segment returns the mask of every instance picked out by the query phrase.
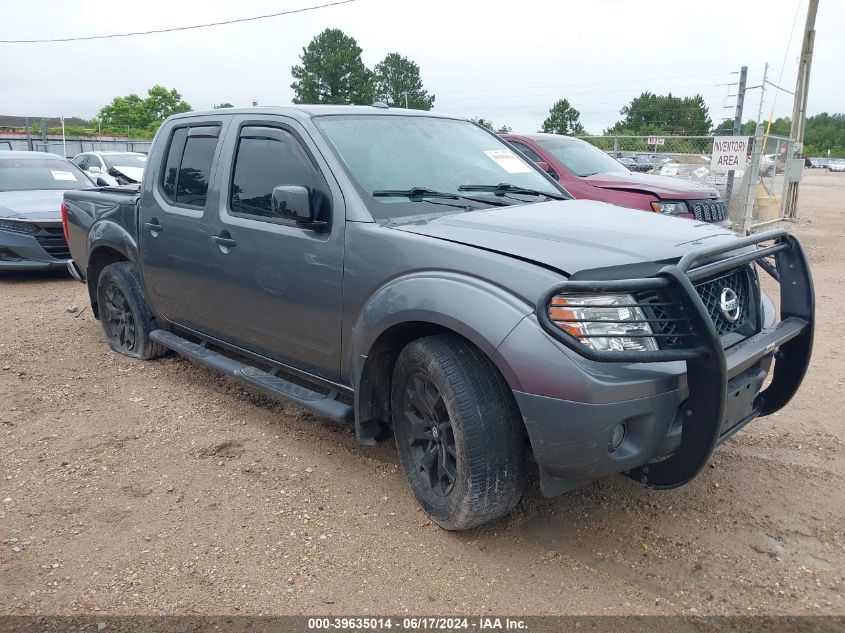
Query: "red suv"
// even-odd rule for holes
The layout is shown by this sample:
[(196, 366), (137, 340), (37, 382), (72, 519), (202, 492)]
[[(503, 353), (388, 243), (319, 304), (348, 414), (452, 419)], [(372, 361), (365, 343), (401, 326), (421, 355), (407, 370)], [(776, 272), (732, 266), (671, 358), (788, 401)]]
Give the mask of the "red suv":
[(714, 188), (670, 177), (633, 172), (601, 150), (582, 140), (567, 136), (539, 133), (531, 135), (506, 134), (501, 136), (555, 178), (577, 199), (588, 199), (608, 202), (616, 205), (715, 223), (730, 227), (726, 206)]

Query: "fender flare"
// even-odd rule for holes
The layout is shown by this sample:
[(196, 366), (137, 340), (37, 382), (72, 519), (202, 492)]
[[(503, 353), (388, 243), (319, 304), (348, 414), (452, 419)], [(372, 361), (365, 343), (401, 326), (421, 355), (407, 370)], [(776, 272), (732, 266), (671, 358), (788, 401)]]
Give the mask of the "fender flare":
[[(365, 428), (379, 412), (383, 419), (387, 404), (383, 378), (381, 393), (371, 385), (373, 372), (390, 372), (392, 367), (373, 367), (384, 359), (375, 357), (383, 341), (394, 331), (406, 326), (403, 336), (409, 341), (426, 335), (432, 326), (437, 331), (448, 330), (466, 338), (488, 356), (512, 388), (519, 389), (519, 378), (496, 349), (513, 329), (536, 308), (529, 301), (483, 279), (449, 271), (422, 271), (394, 278), (374, 292), (362, 306), (351, 328), (351, 341), (346, 353), (345, 368), (355, 392), (356, 435), (361, 442), (367, 444), (377, 441), (379, 434)], [(393, 349), (390, 357), (393, 361), (399, 350)]]

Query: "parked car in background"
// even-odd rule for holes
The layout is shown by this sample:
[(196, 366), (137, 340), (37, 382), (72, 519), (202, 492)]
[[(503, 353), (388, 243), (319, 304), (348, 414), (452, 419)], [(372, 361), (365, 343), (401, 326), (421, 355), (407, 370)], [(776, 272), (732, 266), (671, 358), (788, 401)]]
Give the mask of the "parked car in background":
[(62, 222), (61, 211), (62, 197), (65, 191), (92, 187), (94, 183), (70, 161), (57, 155), (39, 152), (21, 151), (4, 151), (0, 156), (0, 271), (13, 270), (32, 270), (65, 269), (70, 256)]
[[(370, 107), (305, 106), (231, 109), (175, 115), (164, 122), (153, 143), (146, 178), (141, 185), (65, 193), (64, 207), (74, 276), (87, 283), (92, 309), (112, 350), (137, 359), (153, 359), (173, 350), (249, 385), (355, 428), (357, 440), (368, 445), (393, 437), (411, 491), (432, 520), (446, 529), (466, 529), (505, 516), (523, 494), (529, 456), (537, 462), (543, 494), (558, 495), (601, 476), (624, 472), (638, 482), (663, 490), (685, 484), (703, 470), (716, 446), (757, 417), (779, 411), (797, 391), (810, 358), (814, 319), (811, 275), (797, 239), (782, 230), (741, 238), (715, 225), (624, 209), (590, 200), (572, 200), (561, 186), (491, 132), (471, 122), (423, 111)], [(779, 280), (782, 312), (762, 293), (758, 269)], [(325, 473), (322, 484), (343, 487), (342, 473)]]
[(835, 160), (837, 161), (832, 161), (828, 163), (827, 170), (830, 172), (845, 172), (845, 160)]
[(77, 155), (73, 158), (73, 162), (99, 184), (112, 186), (138, 183), (142, 181), (144, 169), (146, 165), (146, 155), (135, 152), (88, 152)]
[(582, 140), (567, 136), (539, 133), (531, 135), (506, 134), (502, 136), (522, 153), (544, 169), (576, 198), (599, 200), (626, 207), (715, 223), (730, 227), (726, 206), (714, 188), (663, 176), (634, 172), (601, 150)]

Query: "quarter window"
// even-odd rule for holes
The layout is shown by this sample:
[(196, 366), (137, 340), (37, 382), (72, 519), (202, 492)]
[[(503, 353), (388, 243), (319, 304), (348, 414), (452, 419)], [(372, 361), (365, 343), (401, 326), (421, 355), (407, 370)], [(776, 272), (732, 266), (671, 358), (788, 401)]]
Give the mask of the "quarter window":
[[(279, 128), (243, 127), (239, 139), (230, 196), (230, 208), (233, 213), (258, 217), (280, 219), (272, 210), (272, 194), (275, 187), (286, 185), (297, 185), (309, 188), (313, 195), (324, 188), (319, 186), (322, 181), (308, 155), (299, 142), (292, 134)], [(315, 200), (319, 204), (323, 200)]]
[(204, 207), (206, 202), (209, 177), (221, 126), (204, 126), (189, 128), (177, 128), (172, 134), (166, 158), (162, 184), (163, 193), (171, 203), (195, 207)]

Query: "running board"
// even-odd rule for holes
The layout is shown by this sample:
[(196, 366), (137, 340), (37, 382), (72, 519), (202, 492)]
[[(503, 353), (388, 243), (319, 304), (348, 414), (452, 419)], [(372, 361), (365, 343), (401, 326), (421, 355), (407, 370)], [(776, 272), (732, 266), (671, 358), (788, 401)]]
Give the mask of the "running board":
[(149, 339), (193, 360), (197, 361), (250, 386), (268, 393), (274, 396), (288, 400), (302, 407), (339, 422), (350, 423), (354, 421), (353, 408), (335, 399), (336, 392), (331, 392), (327, 395), (320, 394), (300, 385), (288, 381), (252, 366), (227, 357), (219, 353), (183, 338), (169, 331), (158, 329), (150, 332)]

